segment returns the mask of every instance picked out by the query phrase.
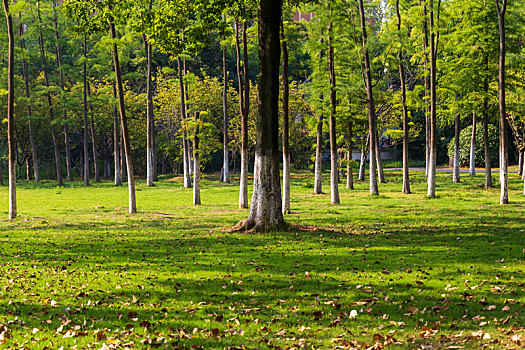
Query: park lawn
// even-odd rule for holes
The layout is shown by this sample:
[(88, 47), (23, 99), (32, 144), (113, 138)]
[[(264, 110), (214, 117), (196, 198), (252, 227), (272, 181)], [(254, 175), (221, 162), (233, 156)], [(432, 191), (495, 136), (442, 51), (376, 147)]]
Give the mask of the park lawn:
[[(19, 219), (0, 221), (0, 349), (139, 348), (257, 348), (264, 349), (383, 348), (472, 348), (517, 349), (525, 343), (525, 199), (522, 182), (515, 173), (510, 175), (510, 205), (500, 206), (498, 189), (482, 190), (483, 174), (471, 178), (462, 173), (462, 184), (451, 184), (451, 174), (438, 174), (437, 199), (427, 199), (424, 173), (412, 173), (412, 195), (401, 195), (401, 172), (386, 171), (388, 183), (380, 186), (381, 196), (368, 197), (368, 183), (357, 183), (353, 192), (340, 185), (341, 205), (330, 206), (329, 184), (324, 182), (324, 195), (312, 195), (312, 174), (302, 172), (293, 174), (291, 213), (285, 220), (294, 225), (284, 232), (262, 233), (235, 233), (224, 230), (247, 217), (249, 211), (237, 209), (238, 183), (221, 184), (212, 176), (204, 176), (201, 207), (191, 206), (191, 189), (182, 188), (182, 177), (163, 177), (155, 188), (147, 188), (142, 180), (137, 185), (137, 215), (127, 215), (127, 189), (107, 182), (84, 189), (79, 181), (58, 189), (53, 181), (40, 184), (21, 182), (18, 188)], [(0, 188), (3, 218), (7, 218), (7, 187)]]

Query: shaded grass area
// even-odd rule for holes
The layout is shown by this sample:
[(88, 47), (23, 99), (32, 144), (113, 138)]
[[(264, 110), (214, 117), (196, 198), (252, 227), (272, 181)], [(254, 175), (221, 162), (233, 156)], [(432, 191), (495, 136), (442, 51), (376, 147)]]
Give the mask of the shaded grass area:
[[(354, 192), (340, 187), (342, 205), (331, 207), (329, 194), (311, 195), (312, 174), (294, 173), (292, 187), (292, 214), (285, 217), (293, 226), (286, 231), (262, 234), (229, 233), (223, 230), (246, 218), (248, 211), (237, 209), (238, 181), (222, 185), (212, 175), (204, 178), (202, 194), (203, 206), (191, 207), (191, 189), (183, 189), (180, 177), (166, 176), (152, 189), (139, 182), (137, 196), (139, 214), (131, 216), (126, 213), (127, 188), (104, 183), (84, 189), (79, 181), (58, 189), (51, 181), (36, 185), (22, 181), (18, 192), (21, 217), (14, 221), (0, 221), (0, 348), (54, 349), (59, 348), (229, 348), (367, 348), (371, 346), (399, 348), (481, 348), (520, 348), (524, 342), (525, 264), (525, 198), (521, 193), (523, 184), (514, 173), (510, 175), (510, 206), (498, 206), (498, 190), (482, 190), (483, 174), (472, 178), (463, 175), (461, 184), (451, 184), (451, 174), (438, 174), (438, 199), (426, 199), (426, 181), (422, 172), (412, 173), (412, 195), (401, 195), (401, 173), (390, 170), (380, 196), (368, 197), (367, 183), (357, 183)], [(1, 188), (0, 198), (7, 205), (7, 188)], [(0, 214), (7, 218), (6, 205)]]

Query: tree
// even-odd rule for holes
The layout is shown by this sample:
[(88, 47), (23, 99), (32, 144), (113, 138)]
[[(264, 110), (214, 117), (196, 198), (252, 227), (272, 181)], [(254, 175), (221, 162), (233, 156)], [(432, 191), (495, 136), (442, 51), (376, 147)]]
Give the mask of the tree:
[(506, 120), (506, 101), (505, 90), (506, 86), (505, 77), (506, 70), (505, 69), (506, 42), (505, 21), (505, 14), (507, 6), (507, 0), (502, 0), (501, 6), (498, 0), (496, 0), (496, 8), (498, 16), (498, 20), (500, 37), (499, 73), (498, 94), (499, 112), (500, 148), (499, 152), (500, 168), (500, 204), (508, 204), (508, 146)]
[(282, 127), (282, 139), (283, 161), (283, 198), (282, 209), (283, 213), (290, 213), (290, 162), (289, 129), (289, 93), (288, 62), (288, 50), (283, 21), (281, 18), (281, 27), (280, 36), (281, 42), (282, 64), (282, 108), (283, 112)]

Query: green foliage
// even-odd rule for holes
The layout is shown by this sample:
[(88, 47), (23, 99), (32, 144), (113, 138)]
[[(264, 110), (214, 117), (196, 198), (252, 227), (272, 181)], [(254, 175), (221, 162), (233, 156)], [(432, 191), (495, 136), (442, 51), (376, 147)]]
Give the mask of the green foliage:
[[(460, 166), (468, 166), (470, 161), (470, 152), (472, 132), (472, 125), (471, 125), (461, 130), (460, 135), (460, 139), (459, 160)], [(493, 125), (489, 123), (488, 130), (488, 134), (489, 144), (491, 163), (493, 166), (497, 164), (498, 158), (499, 136), (497, 128)], [(475, 157), (475, 162), (476, 166), (484, 166), (485, 156), (483, 138), (483, 127), (482, 123), (477, 123), (475, 139), (476, 144)], [(454, 156), (454, 147), (455, 137), (448, 144), (448, 155), (451, 160)]]

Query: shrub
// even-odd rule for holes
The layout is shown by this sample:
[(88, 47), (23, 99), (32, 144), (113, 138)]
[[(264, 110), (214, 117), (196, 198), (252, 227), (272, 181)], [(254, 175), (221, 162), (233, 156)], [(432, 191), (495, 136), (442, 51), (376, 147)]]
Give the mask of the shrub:
[[(470, 157), (470, 149), (472, 130), (472, 124), (461, 130), (460, 135), (460, 139), (459, 160), (460, 166), (468, 166)], [(492, 166), (497, 165), (498, 157), (499, 137), (497, 128), (493, 125), (489, 124), (488, 129), (488, 136), (491, 162)], [(483, 127), (482, 123), (478, 123), (476, 127), (476, 135), (475, 166), (484, 166), (484, 161), (485, 157), (483, 139)], [(451, 160), (453, 160), (454, 154), (454, 144), (455, 138), (452, 138), (448, 145), (448, 155)]]

